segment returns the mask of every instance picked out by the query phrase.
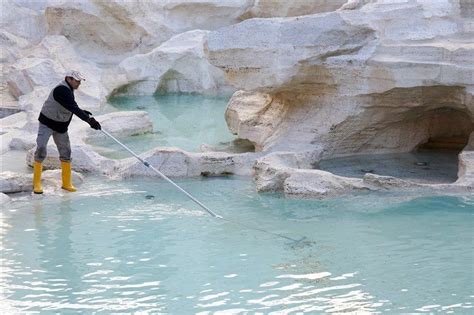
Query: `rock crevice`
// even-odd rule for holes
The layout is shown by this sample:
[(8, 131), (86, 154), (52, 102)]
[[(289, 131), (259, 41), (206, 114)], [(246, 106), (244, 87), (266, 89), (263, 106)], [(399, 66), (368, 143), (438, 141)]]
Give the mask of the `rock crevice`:
[[(3, 119), (0, 134), (2, 155), (13, 149), (32, 150), (37, 126), (37, 115), (47, 94), (69, 69), (79, 69), (88, 79), (75, 96), (82, 108), (96, 112), (103, 109), (108, 97), (119, 95), (151, 95), (157, 92), (220, 94), (234, 93), (224, 116), (231, 131), (255, 153), (212, 152), (212, 148), (203, 146), (205, 152), (191, 153), (174, 148), (157, 148), (143, 154), (170, 176), (207, 176), (233, 174), (254, 176), (258, 191), (282, 191), (288, 196), (326, 198), (352, 191), (394, 189), (414, 189), (438, 191), (471, 191), (474, 185), (473, 156), (474, 112), (474, 56), (472, 6), (462, 0), (422, 1), (372, 0), (302, 1), (280, 2), (262, 0), (137, 2), (107, 1), (58, 2), (45, 0), (37, 2), (2, 2), (2, 12), (8, 12), (1, 22), (2, 100), (5, 105), (2, 112), (19, 112)], [(418, 182), (408, 179), (369, 173), (360, 178), (335, 175), (317, 168), (321, 161), (341, 157), (412, 152), (417, 150), (454, 150), (458, 155), (458, 177), (452, 184)], [(101, 157), (85, 141), (92, 136), (85, 126), (74, 126), (79, 143), (73, 148), (77, 171), (94, 171), (121, 176), (148, 175), (139, 163), (130, 159), (117, 161)], [(99, 117), (111, 133), (124, 135), (149, 132), (152, 127), (146, 113), (108, 114)], [(57, 168), (54, 157), (48, 167)]]

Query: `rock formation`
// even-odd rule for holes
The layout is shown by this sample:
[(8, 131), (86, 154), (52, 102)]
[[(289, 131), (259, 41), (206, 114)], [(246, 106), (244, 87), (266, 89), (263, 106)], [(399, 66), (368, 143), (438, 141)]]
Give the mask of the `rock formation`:
[(116, 67), (108, 71), (104, 76), (104, 83), (112, 95), (152, 95), (157, 92), (182, 92), (189, 93), (196, 92), (204, 94), (229, 93), (233, 90), (225, 81), (223, 72), (210, 64), (204, 54), (203, 43), (209, 31), (195, 30), (176, 35), (147, 54), (139, 54), (125, 59)]
[[(412, 151), (423, 144), (463, 148), (474, 131), (474, 47), (469, 39), (474, 35), (471, 21), (474, 14), (472, 5), (465, 1), (439, 1), (435, 2), (413, 1), (353, 1), (336, 12), (288, 18), (250, 20), (211, 32), (208, 37), (207, 48), (210, 62), (225, 71), (227, 80), (242, 91), (235, 93), (230, 102), (226, 117), (230, 129), (241, 138), (250, 140), (262, 152), (296, 151), (321, 151), (320, 159), (357, 154), (374, 154)], [(332, 186), (332, 192), (348, 187), (359, 188), (360, 184), (316, 171), (303, 175), (301, 170), (275, 164), (271, 172), (265, 158), (256, 165), (257, 189), (262, 190), (284, 190), (287, 194), (325, 195), (324, 189), (310, 187)], [(472, 188), (466, 165), (472, 165), (469, 146), (460, 155), (459, 184), (463, 183)], [(274, 173), (275, 183), (268, 184), (268, 172)], [(282, 174), (290, 175), (282, 182)], [(397, 186), (405, 186), (400, 181)]]
[[(0, 154), (7, 154), (12, 149), (29, 151), (27, 162), (31, 164), (37, 125), (37, 115), (46, 96), (68, 69), (78, 69), (88, 78), (76, 95), (79, 105), (91, 111), (101, 111), (111, 95), (151, 95), (157, 92), (193, 92), (211, 94), (235, 92), (229, 102), (225, 118), (231, 131), (255, 147), (255, 153), (210, 152), (190, 153), (174, 148), (156, 148), (142, 155), (171, 176), (188, 176), (234, 174), (254, 176), (258, 191), (280, 191), (291, 197), (326, 198), (353, 191), (404, 188), (432, 191), (472, 191), (474, 187), (474, 43), (474, 4), (465, 0), (401, 0), (269, 1), (265, 0), (151, 1), (140, 0), (136, 2), (90, 0), (77, 2), (51, 0), (33, 1), (12, 0), (1, 4), (2, 13), (1, 30), (2, 60)], [(459, 149), (458, 180), (451, 184), (428, 184), (369, 173), (360, 178), (348, 178), (317, 169), (321, 160), (353, 155), (409, 152), (421, 147)], [(80, 122), (71, 126), (78, 139), (73, 148), (77, 171), (94, 171), (122, 176), (151, 175), (134, 159), (113, 160), (100, 156), (87, 143), (87, 138), (104, 136), (88, 130), (88, 126)], [(144, 112), (103, 114), (97, 118), (115, 135), (127, 136), (152, 130), (151, 121)], [(51, 145), (51, 157), (45, 164), (46, 168), (56, 168), (55, 148)], [(21, 176), (4, 174), (0, 179), (14, 178), (19, 183)]]
[[(231, 122), (231, 126), (238, 124), (240, 130), (252, 135), (259, 134), (259, 139), (248, 139), (264, 150), (298, 149), (323, 146), (326, 157), (364, 152), (372, 153), (409, 151), (432, 138), (459, 136), (467, 140), (473, 129), (473, 64), (474, 48), (468, 40), (472, 34), (468, 17), (463, 16), (459, 2), (454, 1), (425, 5), (412, 0), (398, 4), (389, 2), (369, 4), (356, 11), (344, 11), (300, 17), (280, 19), (248, 20), (210, 33), (207, 47), (210, 61), (225, 71), (228, 80), (235, 86), (246, 91), (245, 95), (235, 94), (228, 109), (233, 112), (248, 111), (245, 101), (254, 92), (256, 99), (252, 100), (252, 108), (261, 107), (252, 117), (245, 115), (245, 121)], [(273, 132), (267, 129), (263, 138), (258, 129), (270, 125)], [(410, 18), (399, 21), (402, 15)], [(268, 117), (269, 110), (273, 112), (272, 117)], [(252, 31), (253, 37), (245, 36)]]

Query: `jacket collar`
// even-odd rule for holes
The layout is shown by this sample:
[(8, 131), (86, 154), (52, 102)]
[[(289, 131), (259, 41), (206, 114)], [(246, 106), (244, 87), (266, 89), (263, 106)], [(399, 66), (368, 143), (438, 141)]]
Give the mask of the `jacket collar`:
[(74, 93), (74, 90), (73, 89), (66, 80), (64, 80), (60, 83), (63, 85), (67, 86), (71, 91), (72, 92)]

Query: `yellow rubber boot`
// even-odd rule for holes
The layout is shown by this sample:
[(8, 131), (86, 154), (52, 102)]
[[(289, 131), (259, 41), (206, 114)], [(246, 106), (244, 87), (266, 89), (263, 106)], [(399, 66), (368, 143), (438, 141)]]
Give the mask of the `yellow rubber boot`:
[(34, 167), (33, 180), (33, 192), (36, 194), (42, 194), (43, 192), (42, 186), (41, 183), (42, 167), (42, 163), (40, 162), (34, 162), (33, 169)]
[(62, 188), (66, 190), (71, 192), (75, 192), (77, 189), (72, 185), (71, 166), (71, 162), (67, 162), (61, 161), (62, 175)]

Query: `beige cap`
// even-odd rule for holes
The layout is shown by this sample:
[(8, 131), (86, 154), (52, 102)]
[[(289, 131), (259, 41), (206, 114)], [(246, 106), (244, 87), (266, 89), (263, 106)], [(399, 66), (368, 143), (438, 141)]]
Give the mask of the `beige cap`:
[(72, 70), (66, 73), (66, 77), (71, 77), (78, 81), (82, 81), (86, 79), (84, 77), (80, 72)]

